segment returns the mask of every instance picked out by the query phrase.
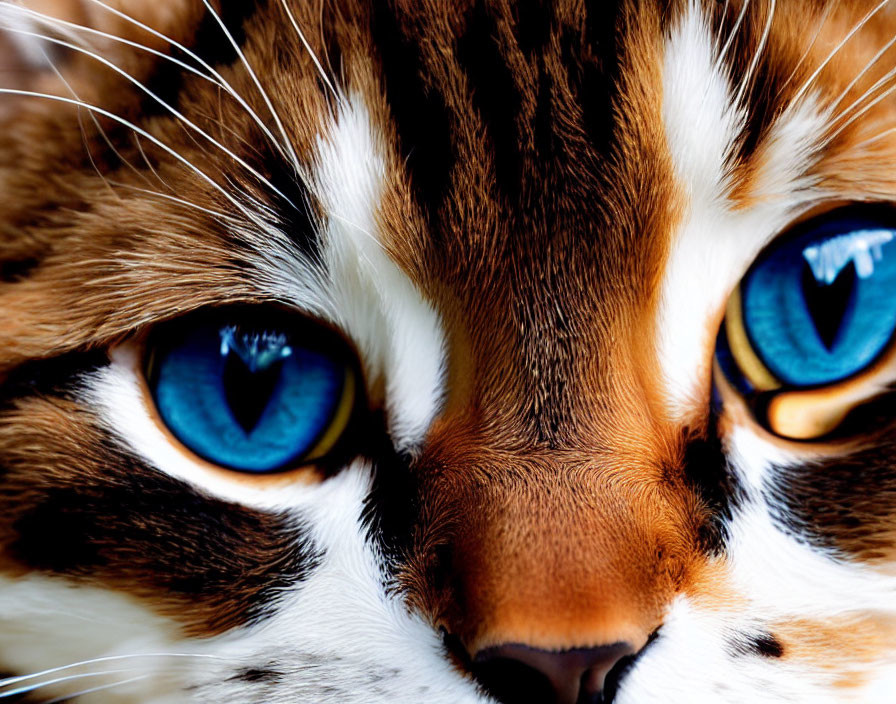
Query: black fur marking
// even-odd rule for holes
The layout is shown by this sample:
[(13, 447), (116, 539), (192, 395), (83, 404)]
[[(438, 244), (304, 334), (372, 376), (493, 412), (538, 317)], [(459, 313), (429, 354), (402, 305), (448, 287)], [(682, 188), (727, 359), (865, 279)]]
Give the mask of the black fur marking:
[(816, 547), (839, 550), (866, 560), (888, 559), (893, 547), (893, 516), (896, 511), (896, 444), (885, 439), (891, 436), (894, 400), (892, 393), (859, 410), (853, 418), (847, 418), (847, 427), (867, 434), (868, 429), (879, 429), (877, 446), (844, 457), (833, 458), (799, 467), (771, 469), (765, 490), (772, 501), (785, 508), (774, 513), (773, 517), (778, 527)]
[(14, 283), (25, 279), (35, 269), (40, 265), (40, 259), (36, 257), (25, 257), (23, 258), (0, 261), (0, 282), (7, 283)]
[(285, 195), (288, 201), (268, 188), (264, 190), (276, 211), (280, 221), (279, 226), (285, 233), (303, 256), (316, 262), (322, 262), (315, 212), (315, 205), (308, 190), (299, 180), (293, 170), (282, 158), (273, 155), (263, 164), (259, 165), (259, 171), (263, 173), (267, 170), (267, 178), (275, 188)]
[(458, 41), (457, 52), (459, 63), (465, 70), (472, 92), (473, 103), (479, 114), (494, 151), (494, 164), (497, 186), (512, 204), (519, 196), (521, 182), (521, 165), (520, 140), (518, 120), (521, 107), (521, 98), (514, 73), (509, 66), (499, 43), (498, 32), (495, 20), (485, 2), (478, 2), (472, 12), (465, 32)]
[[(239, 59), (238, 53), (217, 21), (210, 12), (206, 11), (189, 45), (191, 51), (212, 67), (230, 66)], [(178, 108), (185, 77), (190, 75), (172, 61), (159, 60), (154, 68), (154, 73), (145, 83), (148, 89), (171, 107)], [(217, 13), (238, 47), (246, 41), (245, 24), (259, 10), (267, 4), (267, 0), (242, 0), (238, 2), (223, 2)], [(141, 92), (142, 106), (140, 112), (142, 116), (170, 115), (169, 110), (158, 101)], [(208, 72), (200, 64), (181, 49), (173, 46), (169, 50), (172, 57), (203, 72)]]
[(757, 636), (744, 637), (731, 641), (729, 645), (730, 651), (735, 657), (740, 656), (759, 656), (773, 659), (782, 657), (784, 653), (784, 647), (773, 634), (765, 633)]
[(390, 9), (388, 2), (374, 3), (372, 18), (372, 35), (382, 63), (380, 75), (384, 77), (386, 96), (397, 130), (401, 155), (405, 157), (410, 180), (421, 208), (431, 221), (436, 221), (438, 209), (447, 195), (450, 177), (456, 158), (452, 135), (452, 115), (442, 96), (431, 86), (422, 66), (422, 55), (411, 32), (414, 28), (403, 29), (398, 15), (402, 11)]
[[(13, 560), (30, 568), (95, 581), (127, 584), (163, 596), (186, 597), (195, 604), (217, 605), (208, 620), (213, 625), (233, 625), (261, 619), (275, 605), (282, 591), (304, 580), (324, 557), (297, 522), (201, 495), (183, 483), (160, 474), (116, 450), (111, 442), (104, 450), (108, 469), (102, 476), (47, 487), (37, 499), (12, 501), (21, 507), (12, 525), (12, 540), (6, 551)], [(10, 480), (5, 491), (15, 493), (15, 482)], [(216, 623), (216, 619), (226, 619), (226, 624)]]
[(616, 116), (611, 108), (612, 99), (618, 93), (619, 59), (618, 31), (620, 3), (594, 0), (586, 4), (585, 44), (588, 50), (584, 53), (577, 46), (580, 42), (578, 37), (570, 33), (566, 35), (564, 46), (569, 48), (569, 55), (586, 57), (577, 62), (566, 59), (566, 65), (576, 68), (570, 72), (570, 82), (578, 102), (582, 107), (585, 128), (595, 149), (600, 153), (610, 153), (613, 144), (616, 125)]
[(546, 0), (524, 0), (513, 7), (516, 23), (515, 31), (520, 49), (528, 56), (541, 52), (550, 40), (554, 15), (552, 4)]
[(37, 395), (52, 395), (68, 397), (74, 384), (82, 375), (87, 374), (107, 365), (109, 361), (105, 350), (92, 350), (67, 353), (54, 358), (33, 360), (20, 365), (5, 375), (0, 375), (0, 410), (7, 408), (17, 399)]
[(413, 527), (419, 516), (418, 489), (411, 472), (409, 457), (400, 455), (392, 451), (381, 456), (375, 461), (373, 487), (365, 499), (362, 520), (369, 539), (377, 545), (387, 560), (387, 568), (393, 575), (398, 563), (408, 555), (413, 546)]
[(738, 501), (738, 490), (735, 477), (730, 469), (719, 439), (713, 426), (708, 437), (690, 440), (686, 447), (684, 461), (685, 477), (702, 499), (710, 512), (708, 520), (700, 529), (698, 537), (701, 548), (708, 554), (720, 554), (728, 538), (726, 526), (731, 521), (732, 511)]
[(268, 684), (275, 683), (284, 677), (284, 673), (275, 669), (268, 667), (262, 668), (246, 668), (239, 671), (239, 672), (227, 679), (252, 683), (261, 683)]

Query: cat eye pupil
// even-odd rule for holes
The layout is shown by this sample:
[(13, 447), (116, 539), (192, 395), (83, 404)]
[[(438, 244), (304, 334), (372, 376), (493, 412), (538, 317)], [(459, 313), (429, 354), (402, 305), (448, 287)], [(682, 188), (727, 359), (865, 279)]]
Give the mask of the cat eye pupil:
[(282, 364), (279, 360), (265, 367), (258, 368), (254, 371), (236, 354), (228, 353), (224, 364), (223, 377), (223, 385), (228, 406), (235, 419), (248, 436), (255, 429), (264, 411), (268, 406), (281, 375)]
[(801, 283), (803, 296), (820, 340), (829, 352), (833, 350), (839, 338), (838, 334), (843, 328), (844, 321), (854, 301), (857, 278), (854, 264), (850, 262), (840, 271), (832, 282), (817, 279), (807, 261), (803, 268)]

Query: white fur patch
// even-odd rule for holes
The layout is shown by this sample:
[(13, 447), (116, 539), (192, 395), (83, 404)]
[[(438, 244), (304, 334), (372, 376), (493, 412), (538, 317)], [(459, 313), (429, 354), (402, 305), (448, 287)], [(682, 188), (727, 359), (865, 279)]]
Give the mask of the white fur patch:
[(194, 657), (189, 648), (178, 636), (175, 626), (126, 595), (98, 588), (77, 586), (61, 578), (30, 575), (22, 578), (0, 577), (0, 662), (20, 674), (17, 679), (0, 681), (0, 697), (7, 696), (14, 690), (41, 685), (36, 691), (42, 701), (99, 687), (93, 698), (85, 697), (84, 701), (115, 703), (173, 704), (183, 700), (181, 674), (205, 666), (207, 657)]
[(799, 212), (820, 196), (805, 175), (820, 145), (826, 120), (811, 96), (786, 111), (771, 128), (756, 157), (760, 168), (754, 183), (755, 206), (735, 211), (729, 199), (731, 184), (726, 165), (732, 155), (744, 124), (744, 112), (734, 102), (734, 93), (718, 57), (716, 40), (698, 4), (693, 0), (665, 43), (663, 82), (663, 115), (668, 144), (679, 186), (685, 197), (685, 216), (675, 232), (662, 289), (659, 348), (669, 411), (674, 418), (682, 418), (706, 405), (715, 336), (727, 298), (763, 246), (779, 233)]
[(421, 441), (441, 403), (445, 356), (444, 336), (438, 316), (414, 285), (387, 254), (379, 240), (376, 215), (385, 174), (383, 151), (362, 100), (354, 96), (341, 101), (332, 130), (318, 140), (315, 172), (316, 192), (326, 210), (325, 259), (331, 282), (330, 293), (339, 322), (357, 342), (368, 368), (380, 370), (385, 377), (389, 426), (394, 443), (399, 450), (413, 450)]

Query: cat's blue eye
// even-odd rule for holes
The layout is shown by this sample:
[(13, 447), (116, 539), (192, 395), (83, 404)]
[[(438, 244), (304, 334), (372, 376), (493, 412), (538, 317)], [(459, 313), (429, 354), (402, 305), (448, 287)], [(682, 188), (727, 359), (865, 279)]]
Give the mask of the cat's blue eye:
[(161, 421), (181, 443), (207, 461), (230, 469), (255, 473), (278, 472), (324, 456), (336, 443), (348, 424), (355, 400), (354, 370), (343, 346), (336, 343), (332, 332), (289, 313), (249, 308), (236, 308), (196, 314), (160, 327), (149, 339), (147, 378)]
[(896, 327), (896, 220), (888, 213), (868, 214), (851, 209), (807, 223), (796, 235), (784, 239), (763, 254), (751, 268), (731, 298), (717, 346), (717, 357), (726, 375), (742, 388), (764, 391), (779, 389), (799, 390), (828, 386), (847, 379), (865, 370), (888, 349)]

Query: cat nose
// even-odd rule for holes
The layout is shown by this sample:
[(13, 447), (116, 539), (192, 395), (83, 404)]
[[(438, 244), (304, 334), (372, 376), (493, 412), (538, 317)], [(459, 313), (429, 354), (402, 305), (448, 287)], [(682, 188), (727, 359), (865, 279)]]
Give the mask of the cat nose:
[(599, 647), (551, 651), (515, 643), (492, 647), (480, 651), (473, 660), (473, 673), (491, 694), (504, 704), (602, 704), (605, 679), (614, 666), (627, 656), (634, 655), (636, 649), (628, 643), (621, 642)]

